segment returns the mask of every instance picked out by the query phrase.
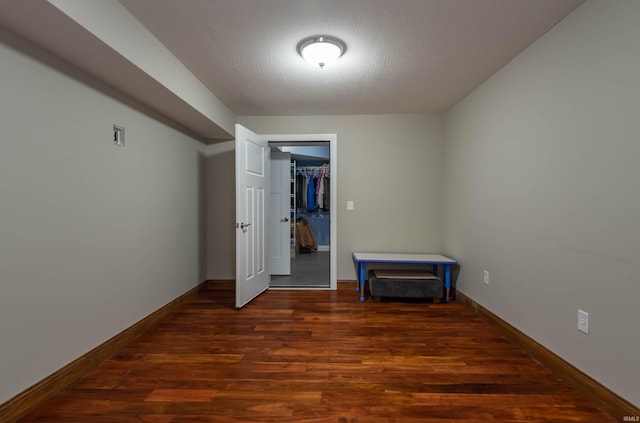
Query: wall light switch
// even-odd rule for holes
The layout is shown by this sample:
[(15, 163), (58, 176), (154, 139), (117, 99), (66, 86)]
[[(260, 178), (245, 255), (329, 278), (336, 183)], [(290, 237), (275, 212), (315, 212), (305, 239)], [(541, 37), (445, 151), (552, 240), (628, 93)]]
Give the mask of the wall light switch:
[(347, 200), (347, 210), (349, 211), (353, 211), (354, 209), (354, 201), (349, 200), (348, 202)]
[(586, 311), (578, 310), (578, 330), (586, 334), (588, 334), (589, 315)]
[(116, 125), (113, 125), (113, 134), (112, 141), (113, 139), (113, 144), (120, 147), (124, 147), (125, 145), (124, 132), (124, 128)]

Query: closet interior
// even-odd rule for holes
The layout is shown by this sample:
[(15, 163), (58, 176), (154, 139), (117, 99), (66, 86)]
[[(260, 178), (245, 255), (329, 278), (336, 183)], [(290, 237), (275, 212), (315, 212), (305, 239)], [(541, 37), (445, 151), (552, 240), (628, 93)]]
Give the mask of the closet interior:
[(330, 196), (330, 184), (331, 172), (329, 157), (329, 146), (278, 146), (278, 151), (290, 153), (290, 245), (291, 275), (272, 275), (270, 287), (278, 288), (326, 288), (330, 286), (330, 215), (331, 211)]
[[(302, 254), (317, 250), (328, 251), (329, 245), (329, 215), (330, 211), (329, 196), (329, 167), (327, 163), (321, 166), (298, 166), (296, 160), (292, 160), (291, 166), (294, 177), (292, 181), (293, 188), (291, 196), (293, 220), (296, 224), (292, 224), (292, 238), (293, 250), (295, 254)], [(305, 229), (299, 225), (308, 225), (310, 230)]]

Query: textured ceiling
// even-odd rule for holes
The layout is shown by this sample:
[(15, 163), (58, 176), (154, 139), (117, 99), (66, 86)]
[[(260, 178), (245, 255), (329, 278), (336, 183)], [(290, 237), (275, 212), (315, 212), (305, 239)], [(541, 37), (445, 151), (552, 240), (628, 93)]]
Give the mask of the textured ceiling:
[[(127, 9), (228, 107), (238, 115), (343, 114), (435, 112), (446, 111), (488, 78), (580, 4), (582, 0), (196, 0), (119, 0)], [(305, 62), (296, 52), (296, 44), (306, 36), (325, 34), (342, 38), (348, 46), (346, 54), (335, 64), (322, 70)]]

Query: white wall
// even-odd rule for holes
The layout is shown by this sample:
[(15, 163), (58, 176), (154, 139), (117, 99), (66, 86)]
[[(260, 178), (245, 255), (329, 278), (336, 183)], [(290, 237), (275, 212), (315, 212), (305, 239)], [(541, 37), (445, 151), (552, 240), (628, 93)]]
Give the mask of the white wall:
[[(355, 273), (351, 256), (352, 251), (395, 251), (399, 252), (440, 251), (442, 241), (441, 210), (443, 138), (443, 118), (439, 115), (410, 115), (291, 116), (287, 117), (238, 117), (238, 122), (255, 132), (267, 134), (316, 133), (336, 133), (338, 150), (337, 166), (338, 204), (331, 204), (331, 213), (337, 213), (338, 280), (355, 280)], [(354, 200), (355, 211), (346, 211), (347, 200)]]
[[(445, 251), (461, 261), (462, 269), (458, 289), (634, 404), (640, 405), (638, 352), (640, 348), (640, 320), (636, 312), (640, 295), (640, 57), (638, 53), (640, 1), (589, 1), (585, 3), (448, 113), (445, 176)], [(577, 332), (577, 309), (590, 312), (590, 335)], [(490, 286), (482, 285), (482, 271), (490, 271)]]
[[(202, 144), (131, 106), (126, 98), (0, 29), (0, 242), (0, 404), (189, 290), (203, 280), (203, 215), (204, 148)], [(125, 127), (126, 148), (114, 147), (110, 138), (113, 123)]]

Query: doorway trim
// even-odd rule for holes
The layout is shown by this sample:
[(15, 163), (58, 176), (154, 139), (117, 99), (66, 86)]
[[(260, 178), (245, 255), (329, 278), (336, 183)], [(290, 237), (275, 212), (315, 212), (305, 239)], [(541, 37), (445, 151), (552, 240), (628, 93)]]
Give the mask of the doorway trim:
[(330, 220), (330, 284), (329, 288), (312, 288), (322, 290), (322, 289), (337, 290), (337, 134), (266, 134), (262, 136), (271, 144), (278, 145), (288, 145), (305, 146), (320, 142), (329, 142), (330, 150), (330, 203), (331, 207)]

